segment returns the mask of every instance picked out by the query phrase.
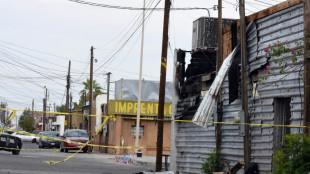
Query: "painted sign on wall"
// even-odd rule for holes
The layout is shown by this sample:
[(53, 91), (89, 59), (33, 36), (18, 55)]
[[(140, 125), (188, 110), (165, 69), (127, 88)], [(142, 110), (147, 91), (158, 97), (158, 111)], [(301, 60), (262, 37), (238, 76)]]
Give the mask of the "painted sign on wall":
[[(137, 115), (137, 107), (138, 103), (137, 101), (121, 100), (110, 100), (108, 104), (108, 114), (111, 115)], [(158, 116), (158, 102), (154, 102), (142, 101), (141, 104), (141, 116)], [(165, 103), (164, 108), (164, 116), (169, 117), (172, 115), (172, 103)]]

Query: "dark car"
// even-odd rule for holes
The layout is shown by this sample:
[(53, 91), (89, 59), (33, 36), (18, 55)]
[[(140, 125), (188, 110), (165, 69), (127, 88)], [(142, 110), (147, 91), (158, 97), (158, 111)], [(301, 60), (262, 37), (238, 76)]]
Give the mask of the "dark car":
[[(7, 151), (12, 152), (13, 155), (19, 155), (20, 151), (20, 150), (22, 147), (22, 142), (20, 138), (12, 135), (11, 136), (9, 132), (4, 131), (1, 135), (0, 138), (0, 150), (4, 150)], [(13, 148), (14, 149), (9, 149), (9, 148)]]
[[(86, 131), (81, 129), (67, 129), (62, 137), (63, 140), (75, 141), (76, 142), (86, 143), (89, 139), (88, 135)], [(65, 142), (61, 142), (60, 147), (60, 151), (63, 152), (67, 152), (70, 150), (78, 150), (83, 147), (83, 149), (82, 149), (84, 153), (86, 153), (88, 149), (88, 146), (82, 147), (84, 146), (77, 144)]]
[[(55, 147), (59, 148), (60, 146), (60, 142), (56, 140), (45, 138), (41, 138), (40, 136), (39, 141), (39, 148), (50, 147), (48, 148)], [(47, 136), (48, 137), (60, 139), (60, 134), (58, 132), (54, 131), (43, 131), (41, 135), (43, 136)]]

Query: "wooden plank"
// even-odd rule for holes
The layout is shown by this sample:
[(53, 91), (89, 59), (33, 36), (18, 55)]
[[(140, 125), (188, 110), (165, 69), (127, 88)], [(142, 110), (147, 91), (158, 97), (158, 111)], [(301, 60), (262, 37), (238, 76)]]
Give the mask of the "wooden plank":
[(230, 53), (231, 53), (233, 48), (232, 47), (232, 32), (230, 31), (231, 32), (226, 32), (223, 36), (223, 48), (224, 46), (223, 53), (223, 58), (224, 58), (228, 57)]
[[(273, 14), (285, 9), (289, 8), (295, 5), (297, 5), (304, 2), (306, 0), (289, 0), (284, 2), (283, 2), (266, 9), (264, 9), (251, 15), (246, 17), (246, 22), (249, 23), (254, 20), (257, 20)], [(230, 28), (232, 27), (226, 26), (227, 27), (223, 28), (223, 33), (225, 33), (232, 29)], [(240, 20), (237, 21), (237, 25), (239, 28), (240, 24)]]
[(254, 20), (260, 19), (275, 13), (288, 8), (298, 4), (303, 3), (304, 0), (290, 0), (283, 2), (279, 4), (273, 6), (267, 9), (262, 10), (256, 13), (251, 15), (246, 18), (247, 23), (248, 23)]

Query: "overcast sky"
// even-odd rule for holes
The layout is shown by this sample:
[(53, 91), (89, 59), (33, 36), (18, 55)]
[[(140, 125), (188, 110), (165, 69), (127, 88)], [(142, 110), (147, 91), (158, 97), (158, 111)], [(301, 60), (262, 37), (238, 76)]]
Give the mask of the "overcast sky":
[[(89, 76), (90, 47), (94, 46), (94, 56), (97, 61), (94, 65), (94, 79), (106, 90), (106, 73), (111, 71), (111, 82), (122, 79), (138, 79), (141, 41), (141, 28), (138, 27), (141, 22), (142, 11), (112, 9), (81, 4), (65, 0), (0, 0), (0, 19), (1, 23), (0, 34), (0, 101), (8, 103), (8, 108), (21, 109), (31, 106), (33, 98), (35, 102), (35, 110), (42, 110), (45, 85), (49, 92), (49, 99), (48, 103), (53, 111), (54, 104), (60, 105), (65, 103), (66, 77), (69, 59), (71, 62), (71, 67), (73, 102), (79, 102), (79, 91), (83, 88), (82, 84)], [(144, 46), (143, 79), (159, 81), (162, 38), (163, 11), (147, 11)], [(172, 53), (175, 48), (180, 48), (186, 50), (191, 50), (192, 38), (192, 22), (200, 17), (209, 15), (206, 10), (192, 10), (188, 11), (171, 11), (170, 15), (168, 61), (167, 80), (172, 81)], [(172, 6), (176, 8), (195, 7), (210, 8), (211, 17), (217, 17), (217, 10), (213, 10), (214, 5), (217, 5), (217, 0), (172, 0)], [(246, 6), (247, 15), (283, 1), (284, 0), (248, 0)], [(143, 0), (91, 0), (87, 1), (103, 4), (131, 7), (142, 7)], [(239, 13), (236, 0), (223, 0), (223, 18), (239, 18)], [(157, 7), (164, 8), (164, 0), (146, 0), (146, 6), (152, 8), (159, 2)], [(114, 96), (114, 89), (112, 84), (111, 92)]]

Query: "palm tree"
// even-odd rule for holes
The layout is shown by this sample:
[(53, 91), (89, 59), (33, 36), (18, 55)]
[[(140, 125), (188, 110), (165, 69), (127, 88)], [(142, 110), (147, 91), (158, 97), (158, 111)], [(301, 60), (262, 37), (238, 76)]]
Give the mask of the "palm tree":
[[(96, 81), (97, 80), (93, 80), (93, 94), (95, 98), (97, 96), (104, 93), (101, 91), (102, 89)], [(86, 82), (83, 82), (84, 88), (84, 89), (80, 91), (80, 94), (83, 95), (86, 91), (87, 97), (88, 99), (89, 97), (90, 81), (88, 78)]]

